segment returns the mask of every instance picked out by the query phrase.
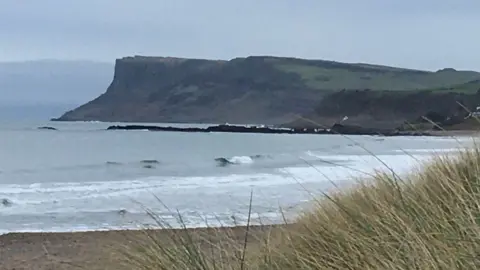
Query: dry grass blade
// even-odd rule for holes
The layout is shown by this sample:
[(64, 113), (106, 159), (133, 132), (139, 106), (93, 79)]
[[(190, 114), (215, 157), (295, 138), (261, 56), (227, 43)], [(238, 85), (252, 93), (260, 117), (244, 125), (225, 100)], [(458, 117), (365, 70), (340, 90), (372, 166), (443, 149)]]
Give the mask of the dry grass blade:
[(242, 252), (242, 256), (240, 264), (240, 269), (243, 270), (245, 266), (245, 258), (247, 247), (249, 232), (250, 226), (250, 222), (252, 207), (253, 194), (253, 190), (252, 189), (250, 196), (249, 206), (248, 213), (248, 217), (245, 234), (244, 243)]

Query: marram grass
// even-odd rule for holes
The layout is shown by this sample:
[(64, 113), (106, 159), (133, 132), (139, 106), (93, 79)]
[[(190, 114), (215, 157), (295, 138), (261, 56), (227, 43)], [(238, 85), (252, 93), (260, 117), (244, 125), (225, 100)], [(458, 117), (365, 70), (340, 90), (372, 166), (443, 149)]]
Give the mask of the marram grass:
[(197, 233), (191, 230), (173, 230), (167, 240), (159, 240), (152, 231), (145, 231), (145, 237), (138, 246), (132, 245), (126, 252), (126, 263), (133, 269), (151, 270), (156, 269), (283, 269), (409, 269), (480, 269), (480, 152), (479, 147), (446, 156), (437, 156), (431, 161), (401, 177), (392, 173), (377, 173), (374, 178), (360, 181), (352, 188), (326, 195), (314, 202), (314, 208), (300, 216), (294, 224), (275, 228), (267, 227), (262, 233), (234, 232), (227, 229), (211, 229), (206, 233)]

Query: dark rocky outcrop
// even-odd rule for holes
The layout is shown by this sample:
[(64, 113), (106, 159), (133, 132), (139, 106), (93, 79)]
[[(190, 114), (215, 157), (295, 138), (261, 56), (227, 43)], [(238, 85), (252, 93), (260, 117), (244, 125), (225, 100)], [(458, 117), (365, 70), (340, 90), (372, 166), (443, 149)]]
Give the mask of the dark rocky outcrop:
[(206, 133), (211, 132), (242, 133), (252, 133), (275, 134), (333, 134), (356, 135), (371, 135), (394, 136), (426, 136), (430, 134), (424, 132), (408, 131), (403, 131), (387, 129), (370, 128), (366, 128), (358, 126), (348, 126), (339, 124), (335, 124), (332, 128), (327, 129), (309, 128), (282, 128), (266, 127), (248, 126), (222, 125), (210, 126), (206, 128), (200, 128), (190, 127), (185, 128), (166, 126), (135, 125), (115, 126), (108, 127), (107, 130), (139, 130), (158, 131), (181, 132), (202, 132)]
[(226, 158), (220, 157), (222, 158), (215, 158), (215, 162), (216, 162), (218, 167), (226, 167), (233, 164), (231, 161)]
[(43, 130), (56, 130), (58, 129), (53, 127), (47, 126), (41, 126), (43, 127), (38, 127), (38, 129)]
[[(66, 113), (56, 120), (69, 121), (87, 121), (91, 120), (133, 122), (164, 122), (263, 124), (279, 124), (293, 121), (298, 115), (319, 116), (335, 121), (329, 121), (330, 125), (345, 115), (363, 117), (370, 119), (377, 117), (378, 112), (386, 113), (385, 121), (395, 120), (399, 122), (411, 117), (409, 105), (420, 106), (422, 101), (411, 100), (417, 96), (401, 96), (393, 92), (386, 92), (380, 96), (371, 94), (383, 90), (404, 91), (408, 90), (438, 88), (461, 84), (480, 79), (480, 73), (447, 69), (437, 72), (432, 72), (397, 68), (375, 65), (342, 63), (330, 61), (260, 56), (233, 59), (229, 61), (135, 56), (116, 60), (114, 77), (112, 82), (105, 93), (88, 103)], [(387, 112), (388, 106), (380, 104), (385, 101), (389, 104), (402, 104), (395, 107), (393, 111)], [(372, 89), (371, 93), (349, 92), (356, 89)], [(426, 100), (422, 93), (418, 95), (422, 100)]]
[(9, 207), (13, 205), (12, 201), (11, 201), (8, 199), (4, 198), (1, 200), (1, 204), (5, 207)]
[(139, 162), (142, 162), (140, 163), (147, 164), (159, 164), (161, 163), (157, 160), (143, 160)]
[(210, 126), (205, 128), (191, 127), (181, 127), (163, 126), (141, 125), (126, 125), (122, 126), (117, 125), (113, 126), (109, 126), (106, 130), (138, 130), (159, 131), (182, 132), (200, 132), (204, 133), (215, 132), (240, 133), (255, 133), (278, 134), (326, 134), (330, 132), (324, 129), (310, 128), (277, 128), (257, 126), (250, 126), (228, 125), (218, 125)]

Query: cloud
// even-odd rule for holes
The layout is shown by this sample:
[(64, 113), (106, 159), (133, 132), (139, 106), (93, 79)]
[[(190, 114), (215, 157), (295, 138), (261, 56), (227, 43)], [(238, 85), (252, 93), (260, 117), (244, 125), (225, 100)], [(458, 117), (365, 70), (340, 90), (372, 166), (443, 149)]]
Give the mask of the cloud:
[(273, 55), (328, 59), (352, 62), (369, 62), (417, 68), (435, 69), (446, 67), (480, 70), (480, 56), (476, 52), (480, 38), (476, 34), (480, 19), (480, 1), (424, 0), (420, 1), (348, 0), (327, 1), (317, 0), (266, 0), (260, 1), (248, 0), (240, 1), (210, 0), (196, 1), (178, 0), (174, 1), (158, 0), (129, 1), (125, 0), (91, 0), (75, 1), (53, 0), (27, 0), (23, 1), (3, 0), (0, 12), (0, 60), (19, 60), (44, 58), (101, 60), (111, 62), (116, 58), (133, 54), (225, 59), (249, 55)]

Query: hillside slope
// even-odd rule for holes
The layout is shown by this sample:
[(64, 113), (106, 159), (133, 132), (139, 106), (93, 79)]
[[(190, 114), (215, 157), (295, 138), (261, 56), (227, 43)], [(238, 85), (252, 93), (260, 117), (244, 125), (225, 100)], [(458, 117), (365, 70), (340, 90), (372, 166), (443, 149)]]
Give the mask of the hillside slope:
[(459, 71), (448, 69), (432, 72), (363, 64), (352, 64), (318, 60), (256, 56), (225, 61), (135, 56), (116, 60), (114, 79), (105, 93), (88, 103), (66, 113), (58, 119), (66, 121), (85, 120), (146, 122), (244, 123), (271, 124), (284, 123), (293, 120), (296, 115), (304, 115), (310, 113), (324, 97), (343, 89), (351, 90), (360, 89), (403, 91), (418, 89), (440, 88), (480, 79), (480, 74), (472, 71)]
[(471, 93), (439, 91), (380, 91), (358, 90), (353, 91), (343, 90), (331, 94), (323, 98), (310, 113), (306, 114), (303, 117), (283, 125), (290, 127), (322, 126), (329, 127), (337, 123), (344, 125), (359, 126), (367, 128), (395, 129), (401, 127), (405, 122), (414, 123), (427, 122), (421, 118), (425, 117), (433, 121), (442, 124), (443, 128), (447, 128), (446, 124), (463, 122), (465, 117), (478, 106), (480, 106), (480, 92)]

